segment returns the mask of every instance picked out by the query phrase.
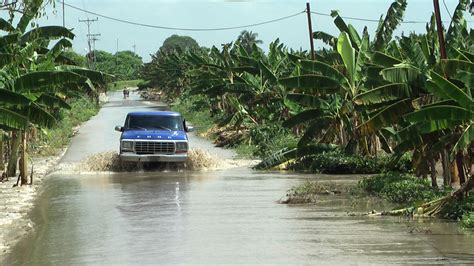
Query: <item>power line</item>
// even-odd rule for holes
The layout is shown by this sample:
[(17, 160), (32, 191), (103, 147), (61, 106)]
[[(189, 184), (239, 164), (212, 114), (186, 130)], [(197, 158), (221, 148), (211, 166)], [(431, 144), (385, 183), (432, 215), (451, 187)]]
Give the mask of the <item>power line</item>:
[(449, 10), (445, 1), (446, 0), (443, 0), (443, 4), (448, 14), (452, 21), (453, 18)]
[[(379, 23), (380, 20), (376, 19), (368, 19), (355, 17), (345, 16), (341, 16), (341, 18), (352, 20), (362, 21), (367, 22), (372, 22)], [(400, 23), (405, 24), (425, 24), (430, 22), (425, 21), (407, 20), (408, 21), (403, 21)], [(331, 15), (323, 13), (317, 12), (311, 12), (312, 14), (329, 17), (333, 17)], [(474, 21), (466, 21), (469, 22), (474, 22)]]
[[(355, 17), (345, 16), (341, 16), (341, 18), (353, 20), (368, 22), (374, 22), (378, 23), (381, 21), (378, 19), (368, 19)], [(424, 24), (428, 22), (422, 21), (402, 21), (401, 23), (411, 24), (422, 23)], [(317, 12), (311, 12), (312, 14), (329, 17), (333, 17), (331, 15), (323, 13)]]
[[(280, 21), (288, 19), (305, 13), (305, 11), (301, 11), (297, 13), (279, 18), (257, 23), (245, 25), (229, 27), (211, 28), (187, 28), (173, 27), (154, 25), (136, 22), (120, 19), (90, 11), (65, 3), (64, 4), (71, 8), (91, 14), (96, 16), (123, 23), (139, 26), (169, 30), (190, 31), (219, 31), (237, 29), (245, 28), (263, 25)], [(61, 0), (60, 3), (63, 3)]]

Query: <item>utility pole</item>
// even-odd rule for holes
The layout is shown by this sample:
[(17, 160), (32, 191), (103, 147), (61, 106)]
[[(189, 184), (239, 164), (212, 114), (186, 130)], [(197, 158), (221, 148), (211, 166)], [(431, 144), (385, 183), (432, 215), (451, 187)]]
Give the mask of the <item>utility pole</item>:
[(94, 69), (95, 57), (95, 53), (96, 49), (95, 46), (95, 42), (100, 40), (101, 39), (96, 38), (101, 36), (101, 34), (88, 34), (88, 37), (90, 41), (90, 43), (92, 43), (91, 61), (91, 69)]
[(116, 68), (118, 65), (118, 56), (119, 42), (119, 38), (117, 38), (116, 47), (115, 62), (116, 60)]
[(310, 5), (308, 1), (306, 4), (306, 8), (308, 23), (309, 35), (310, 39), (311, 55), (311, 59), (314, 60), (315, 60), (314, 46), (313, 37), (312, 24), (311, 20), (311, 16)]
[(132, 46), (133, 48), (134, 55), (136, 52), (136, 45), (135, 44)]
[(439, 0), (433, 0), (435, 15), (439, 40), (440, 49), (441, 59), (445, 59), (447, 58), (445, 44), (443, 28), (441, 18), (439, 4)]
[(91, 60), (92, 60), (91, 55), (92, 50), (91, 45), (91, 40), (90, 25), (94, 22), (98, 21), (98, 18), (94, 18), (96, 19), (85, 19), (83, 20), (79, 19), (79, 23), (80, 22), (86, 23), (87, 26), (88, 50), (89, 67), (91, 68), (92, 65)]
[(66, 0), (62, 0), (62, 6), (63, 20), (63, 27), (65, 27), (65, 5), (64, 1)]

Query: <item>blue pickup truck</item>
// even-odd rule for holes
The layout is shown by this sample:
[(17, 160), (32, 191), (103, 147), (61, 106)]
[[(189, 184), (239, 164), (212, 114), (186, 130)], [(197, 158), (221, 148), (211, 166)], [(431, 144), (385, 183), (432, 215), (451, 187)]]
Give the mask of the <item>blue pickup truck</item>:
[(138, 162), (185, 162), (188, 157), (187, 153), (189, 148), (187, 132), (193, 129), (187, 126), (180, 113), (165, 111), (158, 111), (154, 112), (129, 112), (125, 120), (124, 126), (116, 126), (114, 130), (122, 132), (120, 140), (120, 159), (123, 161)]

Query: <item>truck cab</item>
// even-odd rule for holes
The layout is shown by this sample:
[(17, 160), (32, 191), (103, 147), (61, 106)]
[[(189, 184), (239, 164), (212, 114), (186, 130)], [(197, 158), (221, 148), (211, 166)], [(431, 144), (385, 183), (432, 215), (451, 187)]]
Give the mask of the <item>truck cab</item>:
[(138, 162), (185, 162), (188, 157), (188, 151), (189, 147), (187, 134), (192, 128), (187, 126), (180, 113), (167, 111), (155, 111), (153, 112), (132, 112), (128, 113), (123, 126), (116, 126), (115, 130), (121, 132), (119, 154), (121, 161)]

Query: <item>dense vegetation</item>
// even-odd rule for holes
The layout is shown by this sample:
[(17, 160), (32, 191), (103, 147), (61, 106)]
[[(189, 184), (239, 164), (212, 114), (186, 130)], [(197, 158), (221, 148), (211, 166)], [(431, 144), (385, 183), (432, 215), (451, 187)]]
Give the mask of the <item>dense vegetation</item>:
[(104, 51), (98, 50), (93, 52), (94, 54), (94, 59), (93, 68), (94, 70), (103, 72), (114, 76), (116, 80), (122, 81), (123, 80), (136, 80), (140, 76), (141, 70), (143, 66), (143, 62), (141, 57), (131, 51), (119, 51), (114, 54)]
[(315, 61), (307, 52), (298, 52), (287, 48), (277, 40), (270, 44), (266, 53), (255, 42), (248, 46), (240, 37), (235, 43), (223, 44), (221, 48), (213, 47), (208, 51), (196, 47), (159, 51), (142, 73), (149, 85), (161, 91), (172, 102), (191, 101), (194, 109), (208, 112), (218, 127), (212, 130), (220, 144), (229, 146), (246, 145), (257, 147), (253, 152), (264, 159), (258, 168), (268, 168), (303, 160), (305, 165), (316, 165), (311, 160), (325, 159), (314, 155), (331, 152), (352, 157), (376, 158), (383, 155), (394, 165), (404, 156), (411, 156), (414, 175), (427, 179), (431, 175), (431, 185), (436, 187), (436, 165), (439, 161), (443, 166), (444, 185), (462, 184), (461, 192), (454, 194), (461, 197), (474, 186), (472, 175), (472, 165), (474, 154), (474, 103), (472, 97), (473, 89), (474, 31), (467, 26), (464, 15), (469, 4), (467, 0), (460, 0), (449, 26), (444, 32), (447, 58), (441, 58), (439, 41), (434, 16), (426, 26), (426, 33), (393, 38), (393, 32), (402, 21), (407, 4), (407, 0), (396, 0), (390, 6), (385, 16), (381, 17), (377, 30), (371, 35), (366, 28), (359, 31), (349, 24), (335, 11), (331, 14), (340, 32), (336, 37), (324, 32), (314, 32), (313, 37), (323, 41), (328, 47), (317, 52)]
[[(59, 26), (48, 26), (40, 27), (34, 23), (33, 19), (41, 15), (41, 10), (44, 6), (41, 0), (10, 3), (6, 8), (10, 10), (8, 20), (0, 18), (0, 29), (2, 33), (0, 39), (0, 171), (5, 169), (4, 158), (8, 159), (8, 169), (3, 173), (9, 176), (14, 176), (16, 172), (19, 152), (21, 154), (20, 167), (21, 185), (28, 184), (27, 152), (30, 140), (34, 138), (35, 132), (46, 133), (42, 129), (53, 128), (59, 120), (64, 118), (63, 109), (71, 109), (71, 104), (83, 99), (97, 103), (99, 90), (106, 84), (106, 78), (101, 72), (91, 71), (76, 64), (73, 59), (67, 57), (71, 52), (64, 49), (72, 47), (71, 40), (75, 35), (69, 30)], [(27, 30), (30, 24), (32, 29)]]

